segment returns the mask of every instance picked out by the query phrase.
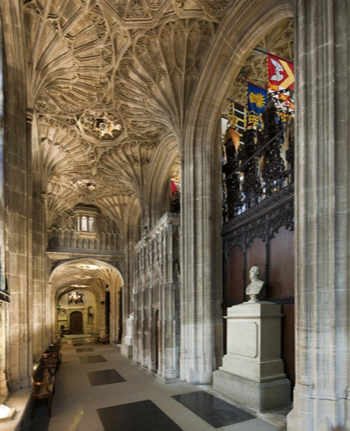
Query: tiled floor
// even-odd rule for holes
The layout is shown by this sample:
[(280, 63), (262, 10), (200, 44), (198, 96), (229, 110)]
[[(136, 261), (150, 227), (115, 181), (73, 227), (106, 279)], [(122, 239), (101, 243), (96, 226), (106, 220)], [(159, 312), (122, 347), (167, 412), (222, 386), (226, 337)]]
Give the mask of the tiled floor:
[[(213, 430), (222, 431), (275, 431), (283, 429), (253, 416), (218, 397), (211, 397), (216, 394), (208, 387), (204, 392), (200, 387), (185, 383), (164, 384), (154, 377), (139, 368), (128, 359), (120, 355), (118, 348), (112, 345), (88, 345), (92, 350), (82, 352), (75, 344), (86, 343), (86, 339), (72, 344), (72, 340), (64, 340), (68, 343), (62, 345), (63, 360), (56, 382), (56, 391), (53, 399), (51, 420), (45, 428), (43, 417), (47, 413), (46, 405), (38, 408), (29, 430), (70, 431), (205, 431)], [(81, 362), (82, 357), (98, 357), (104, 358), (106, 362)], [(114, 379), (115, 383), (107, 382), (108, 376)], [(38, 418), (41, 422), (35, 425)]]

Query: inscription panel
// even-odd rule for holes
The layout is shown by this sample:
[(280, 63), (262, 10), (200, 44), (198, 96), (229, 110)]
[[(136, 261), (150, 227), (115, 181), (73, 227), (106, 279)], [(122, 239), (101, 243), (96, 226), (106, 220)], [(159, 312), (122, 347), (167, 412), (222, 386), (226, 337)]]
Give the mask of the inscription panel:
[(257, 357), (258, 353), (258, 324), (255, 322), (238, 322), (234, 320), (232, 321), (228, 321), (228, 350), (229, 354), (239, 355), (253, 358)]

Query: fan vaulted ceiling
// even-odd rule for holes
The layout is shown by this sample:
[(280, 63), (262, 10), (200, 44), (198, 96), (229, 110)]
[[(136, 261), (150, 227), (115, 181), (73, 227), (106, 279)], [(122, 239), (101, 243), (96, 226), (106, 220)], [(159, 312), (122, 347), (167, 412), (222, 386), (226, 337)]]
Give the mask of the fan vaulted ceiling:
[[(57, 215), (81, 202), (96, 205), (114, 219), (124, 233), (128, 213), (140, 207), (145, 196), (151, 189), (152, 171), (159, 168), (170, 145), (174, 145), (184, 125), (184, 113), (189, 102), (219, 24), (234, 0), (25, 0), (24, 5), (28, 46), (27, 59), (32, 68), (27, 71), (30, 94), (28, 104), (33, 112), (39, 139), (40, 164), (42, 171), (42, 188), (46, 198), (47, 222), (49, 227)], [(260, 47), (288, 59), (292, 58), (292, 22), (288, 21), (264, 38)], [(264, 54), (253, 52), (240, 76), (261, 85), (265, 69)], [(242, 81), (236, 81), (228, 97), (242, 102), (244, 95)], [(163, 167), (169, 175), (177, 175), (179, 170), (178, 154), (173, 154), (172, 159)], [(225, 104), (223, 112), (229, 111)]]

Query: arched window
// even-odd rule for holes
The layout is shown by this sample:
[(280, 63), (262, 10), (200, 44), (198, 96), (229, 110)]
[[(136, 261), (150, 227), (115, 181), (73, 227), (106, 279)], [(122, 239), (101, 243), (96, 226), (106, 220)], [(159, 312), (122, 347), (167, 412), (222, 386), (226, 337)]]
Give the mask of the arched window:
[(88, 227), (87, 218), (86, 216), (82, 216), (81, 219), (81, 231), (88, 231)]
[(93, 217), (89, 217), (89, 232), (94, 232), (94, 219)]
[(83, 232), (95, 232), (95, 221), (94, 217), (82, 215), (79, 215), (77, 218), (77, 230)]

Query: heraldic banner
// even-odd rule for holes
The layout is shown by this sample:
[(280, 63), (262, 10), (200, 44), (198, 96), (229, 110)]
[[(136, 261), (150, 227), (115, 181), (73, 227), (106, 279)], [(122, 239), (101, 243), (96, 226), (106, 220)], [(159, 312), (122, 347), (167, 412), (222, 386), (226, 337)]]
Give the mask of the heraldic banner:
[(285, 113), (294, 113), (294, 67), (293, 63), (271, 55), (268, 55), (267, 59), (268, 63), (268, 88), (269, 92), (272, 92), (273, 96), (278, 102), (277, 104), (279, 109)]
[(252, 126), (259, 130), (263, 130), (262, 114), (265, 108), (267, 101), (267, 90), (253, 84), (248, 83), (248, 108), (247, 127)]

